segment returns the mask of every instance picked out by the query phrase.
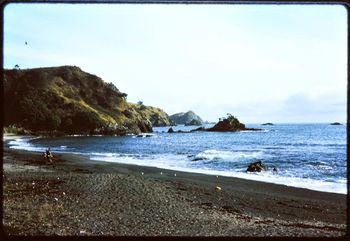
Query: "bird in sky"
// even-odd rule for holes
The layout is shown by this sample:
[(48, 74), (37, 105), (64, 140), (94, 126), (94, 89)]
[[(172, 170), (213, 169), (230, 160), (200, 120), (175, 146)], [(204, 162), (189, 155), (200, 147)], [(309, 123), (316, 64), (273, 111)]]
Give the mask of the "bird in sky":
[(25, 41), (25, 45), (28, 45), (27, 41)]

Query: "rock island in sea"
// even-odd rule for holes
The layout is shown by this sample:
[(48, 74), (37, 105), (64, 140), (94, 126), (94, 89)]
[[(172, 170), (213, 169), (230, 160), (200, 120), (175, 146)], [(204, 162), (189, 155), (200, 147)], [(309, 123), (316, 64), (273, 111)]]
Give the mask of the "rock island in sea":
[(228, 113), (226, 118), (221, 118), (218, 123), (216, 123), (213, 127), (209, 128), (200, 127), (196, 129), (192, 130), (193, 131), (205, 131), (224, 132), (228, 132), (245, 131), (249, 130), (250, 131), (259, 131), (263, 129), (255, 128), (248, 128), (242, 123), (234, 116)]

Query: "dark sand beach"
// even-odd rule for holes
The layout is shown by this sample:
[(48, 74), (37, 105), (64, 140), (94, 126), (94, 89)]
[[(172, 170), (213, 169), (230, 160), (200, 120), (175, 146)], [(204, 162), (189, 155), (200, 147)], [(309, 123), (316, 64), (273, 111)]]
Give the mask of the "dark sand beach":
[(9, 149), (5, 146), (3, 152), (3, 227), (6, 235), (51, 235), (134, 236), (254, 236), (329, 237), (343, 237), (347, 235), (346, 214), (346, 195), (314, 191), (235, 178), (180, 172), (147, 167), (90, 161), (88, 157), (68, 154), (55, 154), (55, 166), (45, 163), (40, 153), (36, 153)]

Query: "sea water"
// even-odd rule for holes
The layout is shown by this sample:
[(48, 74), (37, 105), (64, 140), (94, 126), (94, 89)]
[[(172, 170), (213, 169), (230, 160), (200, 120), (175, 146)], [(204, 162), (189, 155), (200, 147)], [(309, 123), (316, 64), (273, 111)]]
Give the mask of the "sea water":
[[(131, 164), (145, 166), (150, 166), (174, 170), (193, 172), (213, 175), (230, 176), (322, 191), (338, 193), (347, 193), (346, 125), (314, 124), (277, 124), (270, 126), (263, 126), (256, 124), (251, 124), (246, 127), (262, 128), (262, 131), (214, 132), (167, 133), (168, 127), (155, 127), (153, 135), (148, 137), (144, 136), (74, 136), (54, 138), (27, 138), (8, 141), (10, 148), (44, 152), (49, 146), (53, 152), (84, 154), (89, 156), (91, 160)], [(248, 164), (257, 161), (258, 159), (268, 166), (268, 170), (260, 173), (246, 173)], [(198, 127), (190, 126), (177, 126), (172, 129), (187, 131)], [(277, 168), (277, 172), (273, 172), (273, 168)]]

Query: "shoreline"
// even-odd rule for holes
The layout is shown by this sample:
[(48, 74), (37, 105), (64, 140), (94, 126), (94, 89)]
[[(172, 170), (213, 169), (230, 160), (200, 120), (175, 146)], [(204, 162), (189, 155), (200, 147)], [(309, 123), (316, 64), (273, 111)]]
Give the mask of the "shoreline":
[[(314, 195), (319, 196), (318, 194), (322, 193), (324, 195), (333, 195), (346, 197), (348, 194), (315, 190), (306, 188), (291, 186), (275, 183), (242, 178), (238, 177), (217, 175), (193, 172), (182, 171), (156, 167), (114, 162), (91, 160), (88, 155), (80, 154), (55, 152), (54, 155), (57, 160), (58, 156), (58, 162), (54, 165), (57, 167), (61, 167), (66, 171), (77, 171), (72, 167), (84, 170), (87, 173), (107, 173), (128, 174), (149, 176), (154, 178), (173, 179), (181, 179), (190, 180), (196, 182), (200, 182), (200, 180), (219, 180), (225, 180), (225, 182), (229, 182), (230, 180), (238, 182), (247, 186), (252, 185), (262, 187), (272, 186), (270, 187), (276, 191), (287, 190), (291, 192), (295, 191), (303, 193), (308, 193), (308, 195)], [(25, 156), (29, 156), (42, 159), (42, 152), (30, 151), (19, 149), (12, 149), (4, 146), (4, 152), (16, 153), (16, 155)]]
[[(241, 176), (231, 176), (223, 174), (211, 173), (196, 172), (195, 170), (181, 170), (171, 169), (153, 166), (147, 165), (130, 164), (126, 163), (111, 162), (102, 160), (91, 160), (88, 155), (72, 153), (62, 152), (55, 152), (56, 154), (64, 157), (66, 156), (68, 157), (64, 159), (73, 160), (84, 160), (84, 164), (85, 166), (88, 162), (90, 166), (95, 164), (96, 165), (102, 164), (103, 165), (109, 165), (113, 170), (113, 165), (119, 165), (119, 168), (115, 168), (114, 172), (118, 172), (118, 169), (125, 169), (127, 167), (134, 170), (138, 169), (141, 174), (143, 169), (157, 169), (161, 172), (171, 172), (186, 173), (202, 175), (207, 175), (215, 177), (218, 176), (228, 178), (235, 178), (248, 181), (258, 182), (282, 186), (319, 192), (323, 192), (333, 194), (338, 194), (347, 195), (347, 193), (343, 193), (343, 186), (339, 192), (338, 187), (337, 191), (333, 191), (326, 190), (318, 189), (314, 187), (312, 188), (307, 188), (302, 185), (291, 185), (285, 184), (286, 181), (282, 181), (275, 182), (267, 180), (262, 180), (266, 177), (262, 176), (252, 176), (253, 178)], [(11, 134), (4, 134), (4, 147), (9, 149), (8, 142), (13, 139), (30, 138), (41, 138), (38, 136), (31, 136)], [(34, 154), (42, 154), (38, 151), (32, 151), (20, 149), (11, 149), (12, 151), (26, 152)], [(332, 183), (323, 183), (327, 185), (332, 185)], [(293, 182), (295, 180), (289, 180)], [(346, 184), (344, 184), (346, 190)], [(344, 191), (347, 192), (347, 190)]]
[[(151, 167), (94, 161), (82, 155), (60, 153), (54, 154), (57, 159), (54, 167), (44, 163), (40, 153), (9, 149), (4, 144), (3, 148), (4, 180), (4, 230), (11, 235), (25, 234), (38, 235), (111, 235), (115, 236), (124, 235), (206, 236), (301, 236), (305, 237), (342, 236), (346, 234), (346, 195), (298, 188), (237, 178), (175, 171)], [(58, 178), (61, 182), (44, 191), (42, 187), (38, 190), (33, 186), (52, 182)], [(56, 200), (51, 193), (59, 193)], [(38, 217), (34, 212), (45, 213)], [(46, 205), (48, 210), (41, 211)], [(51, 223), (50, 229), (46, 223)], [(33, 187), (28, 191), (28, 186)], [(34, 179), (36, 184), (32, 185)]]

